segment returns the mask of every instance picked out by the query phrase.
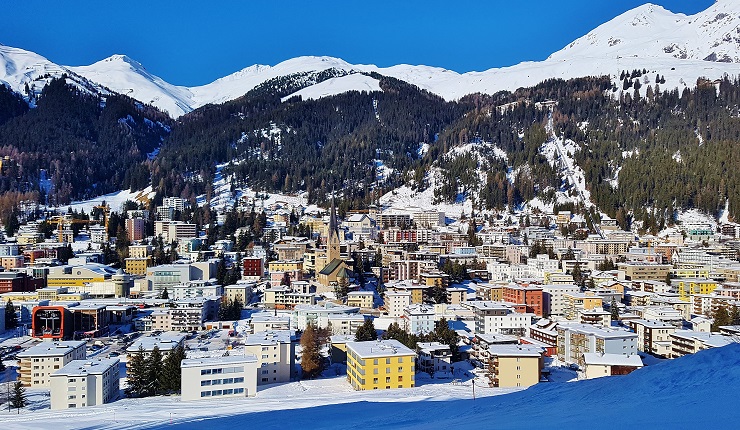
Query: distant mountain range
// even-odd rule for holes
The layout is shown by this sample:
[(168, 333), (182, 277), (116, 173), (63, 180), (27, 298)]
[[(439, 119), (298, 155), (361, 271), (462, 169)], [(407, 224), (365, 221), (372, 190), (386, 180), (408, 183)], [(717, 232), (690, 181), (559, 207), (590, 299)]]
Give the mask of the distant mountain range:
[(115, 55), (87, 66), (61, 66), (33, 52), (0, 45), (0, 80), (33, 103), (32, 93), (38, 94), (51, 78), (67, 74), (70, 81), (86, 91), (104, 94), (116, 92), (154, 106), (176, 118), (206, 104), (222, 103), (242, 96), (262, 83), (277, 77), (335, 69), (346, 74), (302, 88), (299, 94), (305, 98), (316, 98), (334, 95), (351, 90), (368, 91), (380, 89), (376, 80), (366, 74), (374, 72), (404, 81), (441, 96), (447, 100), (454, 100), (473, 93), (493, 94), (498, 91), (533, 86), (548, 78), (571, 78), (589, 76), (610, 76), (618, 86), (620, 71), (638, 69), (658, 70), (666, 79), (665, 88), (693, 87), (698, 77), (717, 79), (725, 74), (736, 75), (740, 61), (740, 0), (719, 0), (706, 10), (691, 16), (673, 13), (657, 5), (647, 4), (629, 11), (598, 27), (541, 62), (525, 62), (514, 66), (461, 74), (438, 67), (403, 65), (382, 68), (372, 65), (354, 65), (333, 57), (300, 57), (287, 60), (274, 66), (253, 65), (205, 85), (192, 87), (174, 85), (148, 72), (142, 64), (124, 55)]

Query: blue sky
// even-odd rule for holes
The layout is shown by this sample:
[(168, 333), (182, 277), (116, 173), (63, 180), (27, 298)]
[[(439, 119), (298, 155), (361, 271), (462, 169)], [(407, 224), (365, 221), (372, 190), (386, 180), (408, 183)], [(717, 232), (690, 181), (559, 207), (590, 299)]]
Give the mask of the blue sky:
[[(339, 57), (351, 63), (385, 66), (402, 63), (438, 66), (461, 72), (506, 66), (529, 60), (541, 60), (600, 24), (645, 2), (630, 0), (503, 1), (499, 0), (471, 1), (404, 0), (344, 1), (233, 0), (181, 1), (162, 0), (92, 1), (6, 0), (3, 6), (6, 13), (0, 28), (0, 43), (36, 52), (57, 63), (71, 66), (89, 64), (114, 54), (125, 54), (139, 61), (151, 72), (174, 84), (190, 86), (204, 84), (253, 64), (272, 64), (301, 55), (325, 55)], [(693, 14), (711, 5), (713, 0), (653, 0), (671, 11)]]

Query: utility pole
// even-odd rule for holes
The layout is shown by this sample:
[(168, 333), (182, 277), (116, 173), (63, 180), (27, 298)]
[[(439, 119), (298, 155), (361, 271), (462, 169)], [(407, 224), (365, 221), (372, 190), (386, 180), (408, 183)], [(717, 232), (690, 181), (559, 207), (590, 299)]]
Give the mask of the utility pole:
[(472, 381), (473, 398), (474, 401), (475, 399), (475, 378), (473, 378)]

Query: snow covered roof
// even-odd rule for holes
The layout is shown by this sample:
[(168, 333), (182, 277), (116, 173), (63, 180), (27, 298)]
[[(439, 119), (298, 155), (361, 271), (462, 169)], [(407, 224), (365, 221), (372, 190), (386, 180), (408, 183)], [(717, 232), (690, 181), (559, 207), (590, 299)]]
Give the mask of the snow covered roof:
[(50, 376), (62, 376), (66, 377), (71, 376), (83, 376), (91, 374), (102, 374), (112, 367), (117, 366), (120, 361), (119, 358), (105, 358), (94, 360), (74, 360), (55, 372)]
[(181, 364), (181, 368), (192, 367), (198, 367), (214, 365), (235, 364), (240, 364), (257, 362), (257, 357), (254, 355), (245, 355), (243, 356), (235, 355), (229, 356), (196, 358), (186, 359), (182, 360)]
[(295, 338), (295, 332), (291, 330), (276, 330), (270, 331), (257, 332), (249, 335), (244, 344), (250, 346), (253, 345), (273, 345), (287, 343), (291, 343)]
[(641, 358), (637, 355), (627, 355), (607, 353), (583, 353), (585, 365), (621, 366), (636, 367), (644, 367)]
[(362, 359), (369, 358), (379, 357), (416, 355), (414, 351), (405, 346), (395, 339), (391, 339), (389, 340), (384, 340), (357, 342), (347, 342), (348, 353), (350, 350)]

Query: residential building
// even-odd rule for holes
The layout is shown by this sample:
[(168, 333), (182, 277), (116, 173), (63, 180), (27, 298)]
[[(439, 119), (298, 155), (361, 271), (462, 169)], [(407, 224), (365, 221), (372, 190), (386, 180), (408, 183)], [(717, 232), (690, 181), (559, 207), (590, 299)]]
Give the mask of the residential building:
[(606, 353), (584, 353), (584, 374), (587, 380), (606, 376), (625, 375), (644, 366), (639, 355), (629, 355)]
[(24, 386), (29, 387), (50, 387), (50, 375), (75, 360), (84, 360), (86, 357), (86, 341), (60, 341), (58, 342), (42, 342), (21, 352), (16, 355), (19, 361), (19, 379)]
[(147, 220), (140, 218), (129, 218), (125, 220), (125, 225), (127, 236), (130, 241), (138, 241), (143, 240), (146, 236), (146, 228)]
[(261, 385), (277, 383), (288, 382), (292, 379), (295, 365), (295, 332), (288, 330), (281, 330), (277, 331), (272, 331), (256, 332), (247, 336), (245, 343), (245, 354), (255, 355), (257, 359), (257, 385)]
[(475, 334), (489, 334), (494, 333), (520, 336), (524, 335), (528, 327), (530, 326), (535, 315), (531, 313), (520, 313), (515, 311), (510, 304), (503, 302), (479, 301), (472, 301), (462, 305), (473, 310), (474, 314), (475, 328)]
[(491, 358), (484, 365), (493, 376), (491, 383), (493, 387), (529, 387), (538, 383), (541, 378), (541, 373), (544, 366), (543, 349), (533, 345), (510, 345), (489, 345), (488, 352)]
[(601, 297), (597, 296), (592, 292), (588, 291), (584, 293), (577, 292), (564, 294), (564, 316), (571, 321), (577, 319), (580, 311), (591, 311), (597, 309), (602, 309), (603, 304)]
[(615, 328), (603, 328), (587, 324), (570, 323), (566, 324), (559, 324), (557, 328), (558, 336), (557, 343), (558, 359), (567, 363), (574, 363), (584, 367), (583, 354), (587, 352), (610, 353), (626, 355), (637, 354), (637, 334)]
[(403, 327), (406, 332), (419, 335), (426, 334), (435, 330), (436, 313), (434, 307), (432, 306), (421, 304), (411, 304), (404, 309), (403, 320)]
[(70, 362), (50, 375), (50, 401), (52, 410), (67, 409), (99, 405), (111, 402), (118, 398), (120, 390), (119, 385), (120, 377), (118, 357), (93, 360), (75, 360)]
[(412, 293), (409, 291), (395, 291), (387, 290), (384, 295), (385, 308), (389, 317), (397, 318), (402, 316), (405, 308), (411, 305), (412, 299)]
[(637, 348), (639, 351), (667, 358), (671, 358), (671, 334), (675, 333), (676, 329), (674, 325), (660, 321), (640, 319), (634, 319), (626, 322), (629, 327), (637, 334)]
[(520, 285), (512, 283), (503, 287), (502, 294), (503, 301), (516, 305), (522, 305), (517, 309), (523, 312), (527, 312), (532, 313), (539, 317), (543, 317), (543, 289), (538, 286), (534, 286)]
[(149, 356), (156, 346), (163, 355), (165, 355), (179, 346), (183, 346), (186, 334), (178, 332), (164, 332), (157, 335), (144, 336), (137, 338), (135, 342), (126, 349), (126, 354), (130, 356), (137, 353), (141, 346), (145, 358)]
[(293, 311), (293, 316), (294, 328), (301, 331), (305, 330), (309, 324), (322, 328), (327, 327), (330, 318), (335, 316), (348, 315), (357, 315), (359, 311), (359, 307), (341, 305), (326, 301), (319, 305), (305, 305), (307, 304), (296, 305)]
[(670, 358), (677, 358), (685, 355), (692, 354), (707, 349), (715, 347), (721, 347), (737, 341), (731, 337), (707, 332), (699, 332), (687, 330), (677, 330), (670, 335), (671, 343), (671, 354)]
[(641, 280), (650, 280), (661, 281), (665, 280), (671, 269), (671, 265), (667, 264), (658, 264), (638, 263), (617, 263), (617, 267), (621, 270), (625, 272), (625, 278), (632, 281)]
[(547, 316), (564, 316), (566, 312), (566, 294), (580, 293), (580, 289), (577, 285), (571, 284), (566, 284), (564, 285), (543, 285), (541, 286), (543, 293), (543, 314)]
[(467, 301), (467, 289), (465, 288), (448, 287), (446, 290), (447, 300), (447, 304), (460, 304)]
[(436, 373), (443, 373), (452, 372), (451, 362), (452, 358), (450, 347), (438, 342), (419, 342), (416, 349), (417, 355), (417, 361), (416, 370), (420, 372), (425, 372), (433, 376)]
[(258, 360), (255, 355), (233, 356), (185, 359), (181, 363), (181, 400), (186, 401), (221, 398), (255, 397), (257, 390)]
[(711, 294), (718, 286), (718, 282), (705, 278), (678, 278), (676, 279), (671, 279), (671, 286), (676, 288), (676, 290), (681, 300), (690, 301), (690, 296), (696, 294)]
[(410, 388), (415, 386), (415, 352), (394, 339), (362, 342), (347, 342), (347, 379), (355, 390), (389, 389), (400, 388)]
[(349, 292), (347, 296), (347, 305), (352, 307), (356, 307), (369, 309), (373, 309), (374, 297), (375, 292), (369, 291), (356, 291), (354, 292)]

